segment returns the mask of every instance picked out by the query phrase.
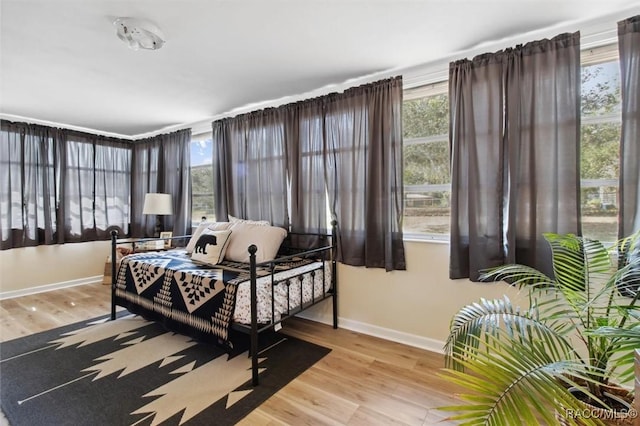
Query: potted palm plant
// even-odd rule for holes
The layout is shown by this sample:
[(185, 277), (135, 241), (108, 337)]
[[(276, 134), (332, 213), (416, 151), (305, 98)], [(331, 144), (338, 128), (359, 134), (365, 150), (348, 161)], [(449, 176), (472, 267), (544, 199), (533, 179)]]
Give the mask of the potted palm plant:
[(601, 242), (573, 235), (544, 234), (552, 252), (553, 278), (533, 268), (522, 265), (507, 265), (483, 271), (480, 280), (489, 281), (504, 280), (527, 291), (529, 306), (521, 308), (513, 305), (507, 296), (492, 301), (484, 299), (464, 307), (453, 317), (445, 349), (446, 368), (442, 375), (469, 391), (458, 396), (464, 402), (441, 409), (457, 412), (449, 418), (467, 424), (510, 425), (531, 424), (631, 424), (636, 413), (633, 409), (633, 390), (624, 386), (633, 374), (629, 368), (633, 351), (638, 345), (638, 284), (640, 280), (640, 256), (628, 256), (640, 251), (640, 231), (608, 249)]

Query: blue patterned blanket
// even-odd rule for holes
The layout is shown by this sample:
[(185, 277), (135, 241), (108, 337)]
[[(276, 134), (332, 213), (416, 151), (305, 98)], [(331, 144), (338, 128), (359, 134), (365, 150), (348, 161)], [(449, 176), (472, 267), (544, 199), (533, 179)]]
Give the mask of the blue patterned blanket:
[[(169, 329), (201, 340), (210, 341), (214, 340), (228, 346), (230, 326), (233, 318), (237, 285), (250, 279), (249, 264), (225, 261), (213, 267), (192, 261), (187, 252), (182, 250), (173, 250), (164, 252), (152, 252), (138, 253), (126, 256), (121, 261), (117, 276), (115, 294), (117, 304), (148, 319), (160, 322)], [(313, 262), (306, 259), (296, 259), (278, 266), (277, 271)], [(257, 277), (271, 274), (268, 268), (258, 268)]]

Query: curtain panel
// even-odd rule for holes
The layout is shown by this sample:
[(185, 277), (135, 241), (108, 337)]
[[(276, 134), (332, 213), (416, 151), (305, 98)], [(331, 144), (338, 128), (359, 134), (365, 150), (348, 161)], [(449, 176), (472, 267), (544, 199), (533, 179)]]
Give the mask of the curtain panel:
[(387, 270), (406, 269), (402, 239), (402, 212), (403, 204), (401, 123), (402, 79), (397, 77), (317, 98), (213, 122), (212, 127), (214, 150), (213, 158), (215, 181), (216, 217), (224, 219), (229, 214), (249, 219), (264, 219), (298, 232), (320, 232), (327, 227), (327, 204), (330, 213), (339, 222), (338, 259), (344, 263), (356, 266), (380, 267)]
[(384, 268), (388, 271), (406, 269), (402, 236), (403, 192), (403, 173), (401, 120), (402, 96), (402, 81), (401, 76), (371, 84), (349, 89), (343, 93), (330, 95), (326, 98), (325, 127), (325, 166), (330, 210), (340, 225), (339, 259), (348, 265)]
[(107, 238), (110, 228), (116, 228), (127, 234), (129, 221), (129, 198), (130, 142), (91, 134), (25, 123), (14, 123), (2, 120), (0, 156), (0, 191), (3, 201), (0, 205), (0, 233), (1, 249), (71, 242), (89, 241)]
[(450, 118), (450, 144), (452, 189), (451, 193), (450, 262), (450, 278), (472, 277), (477, 280), (477, 271), (490, 265), (500, 264), (504, 259), (503, 211), (504, 195), (504, 160), (505, 150), (503, 142), (504, 81), (503, 53), (478, 56), (472, 60), (462, 60), (451, 64), (449, 76)]
[(0, 207), (0, 248), (4, 250), (16, 247), (36, 246), (42, 244), (57, 244), (64, 241), (62, 226), (58, 226), (58, 215), (57, 202), (59, 198), (58, 186), (58, 177), (60, 173), (59, 151), (64, 144), (64, 133), (59, 129), (24, 123), (13, 123), (2, 119), (0, 135)]
[(619, 47), (621, 74), (622, 104), (621, 112), (622, 116), (620, 155), (621, 161), (620, 165), (619, 190), (620, 199), (618, 225), (618, 234), (619, 238), (627, 237), (636, 231), (640, 230), (640, 128), (640, 78), (640, 15), (618, 22)]
[(515, 262), (532, 266), (552, 275), (550, 254), (542, 236), (543, 232), (580, 233), (579, 177), (580, 75), (579, 33), (560, 35), (550, 40), (536, 41), (492, 54), (481, 55), (473, 59), (454, 62), (450, 66), (450, 150), (452, 157), (452, 189), (450, 278), (469, 278), (476, 282), (482, 269)]
[(214, 198), (216, 202), (216, 217), (224, 221), (229, 215), (252, 220), (267, 220), (276, 226), (289, 227), (287, 203), (287, 148), (285, 144), (283, 110), (271, 108), (217, 121), (212, 123), (212, 131), (214, 150), (214, 166), (217, 184)]
[(118, 229), (123, 235), (129, 232), (130, 214), (129, 216), (131, 149), (131, 142), (73, 131), (65, 131), (65, 142), (59, 154), (64, 161), (60, 176), (59, 211), (59, 223), (64, 223), (64, 242), (74, 242), (89, 241), (108, 238), (111, 229)]
[(133, 144), (132, 151), (131, 186), (131, 215), (133, 219), (131, 223), (131, 236), (136, 237), (148, 237), (154, 235), (155, 229), (156, 217), (149, 216), (142, 213), (144, 204), (145, 194), (150, 193), (162, 192), (160, 188), (159, 173), (161, 157), (160, 153), (161, 149), (159, 143), (152, 138), (141, 141), (137, 141)]
[(134, 142), (132, 150), (131, 187), (131, 213), (132, 217), (131, 232), (133, 237), (146, 237), (153, 236), (156, 220), (155, 215), (142, 215), (145, 193), (166, 193), (171, 194), (173, 202), (173, 214), (161, 217), (163, 229), (172, 231), (174, 235), (184, 235), (191, 230), (191, 200), (190, 155), (191, 129), (185, 129), (173, 133), (160, 135)]
[[(325, 180), (324, 142), (325, 138), (325, 131), (324, 104), (315, 99), (284, 106), (285, 134), (285, 139), (288, 150), (288, 168), (290, 179), (291, 230), (295, 232), (308, 233), (322, 233), (326, 231), (328, 221), (327, 214), (327, 191)], [(299, 241), (304, 246), (314, 247), (321, 242), (320, 241)]]
[[(177, 235), (183, 235), (190, 226), (191, 191), (190, 186), (190, 129), (167, 135), (161, 135), (139, 143), (80, 132), (25, 123), (17, 123), (1, 120), (0, 139), (0, 250), (20, 247), (108, 239), (113, 228), (125, 236), (135, 229), (136, 236), (152, 235), (155, 220), (141, 215), (145, 192), (168, 192), (174, 195), (174, 213), (165, 223)], [(148, 218), (150, 234), (144, 230)]]
[(95, 193), (94, 197), (95, 207), (96, 239), (109, 239), (111, 229), (116, 228), (124, 235), (128, 234), (131, 221), (131, 160), (132, 154), (130, 142), (106, 141), (95, 145)]

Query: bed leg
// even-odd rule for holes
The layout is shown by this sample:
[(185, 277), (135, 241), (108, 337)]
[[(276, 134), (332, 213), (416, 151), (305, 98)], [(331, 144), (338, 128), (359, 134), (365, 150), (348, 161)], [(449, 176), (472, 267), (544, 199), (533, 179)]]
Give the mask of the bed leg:
[(112, 230), (111, 233), (111, 312), (110, 319), (115, 320), (116, 316), (116, 312), (115, 293), (117, 277), (116, 276), (116, 248), (117, 244), (116, 243), (118, 234), (117, 230)]
[(252, 373), (252, 385), (256, 387), (259, 383), (258, 366), (258, 351), (257, 310), (257, 285), (256, 258), (257, 246), (251, 244), (248, 249), (250, 261), (250, 294), (251, 298), (250, 302), (251, 310), (251, 330), (250, 337)]
[(333, 291), (332, 298), (333, 328), (336, 329), (338, 328), (338, 298), (337, 279), (337, 275), (336, 277), (337, 271), (335, 259), (332, 263), (332, 285)]
[(331, 221), (332, 229), (332, 235), (331, 242), (332, 240), (331, 267), (332, 271), (331, 275), (332, 287), (333, 291), (332, 298), (333, 328), (336, 329), (338, 328), (338, 307), (337, 266), (336, 257), (337, 259), (337, 223), (336, 219)]

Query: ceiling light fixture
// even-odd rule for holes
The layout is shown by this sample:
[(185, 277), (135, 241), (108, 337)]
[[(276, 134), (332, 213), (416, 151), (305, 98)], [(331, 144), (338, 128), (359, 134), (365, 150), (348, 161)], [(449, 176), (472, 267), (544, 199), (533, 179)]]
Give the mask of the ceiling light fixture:
[(122, 17), (116, 19), (113, 23), (116, 29), (117, 36), (133, 50), (143, 49), (152, 50), (160, 49), (165, 43), (164, 37), (159, 28), (152, 23), (146, 20), (126, 17)]

